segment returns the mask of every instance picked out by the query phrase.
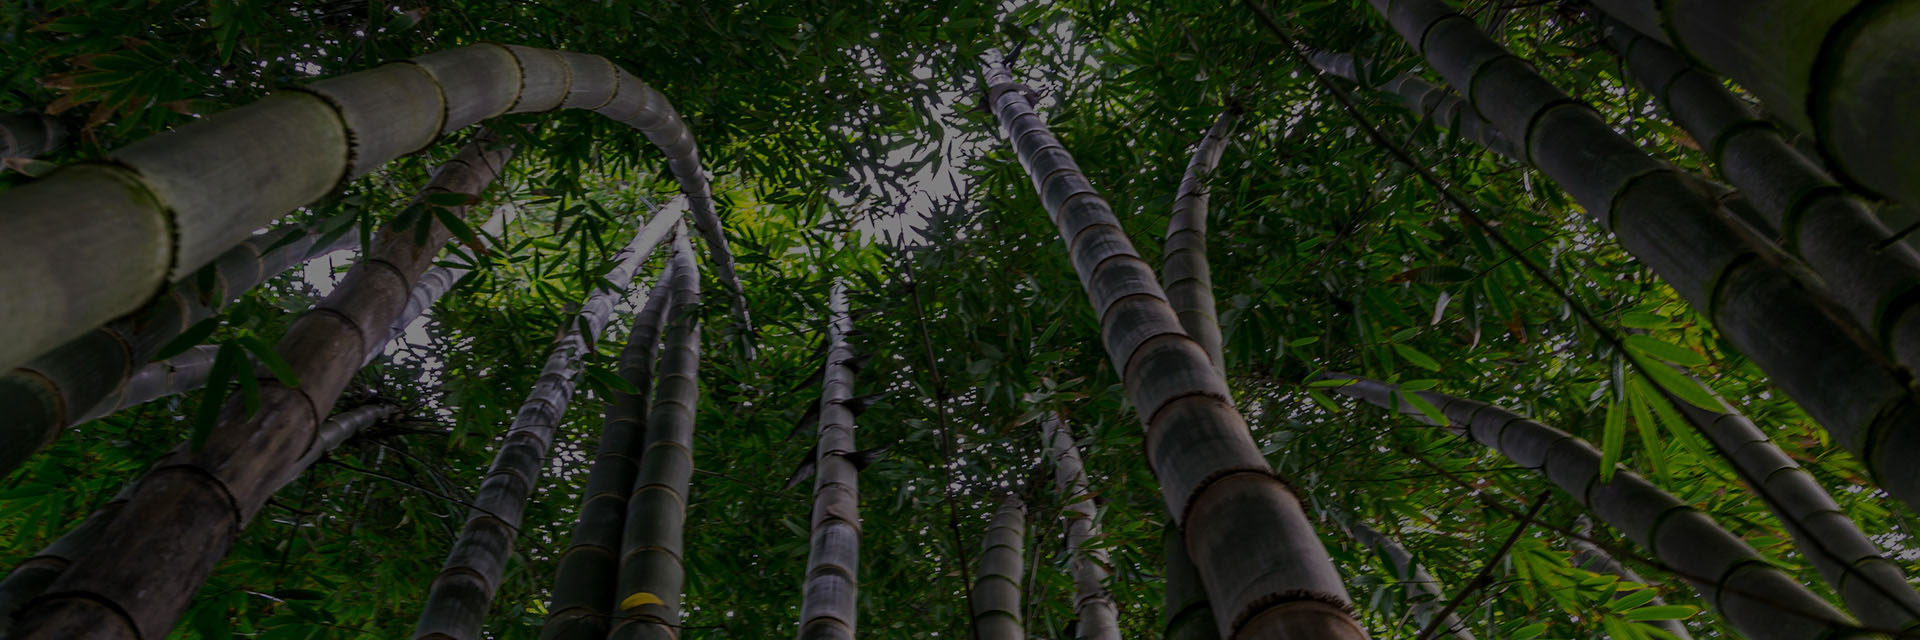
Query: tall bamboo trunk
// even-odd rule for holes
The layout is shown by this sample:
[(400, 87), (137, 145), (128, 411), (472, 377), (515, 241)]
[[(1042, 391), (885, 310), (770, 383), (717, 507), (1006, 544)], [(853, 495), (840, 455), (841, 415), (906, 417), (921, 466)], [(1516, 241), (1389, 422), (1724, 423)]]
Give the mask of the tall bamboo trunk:
[(204, 387), (219, 348), (215, 345), (199, 345), (169, 359), (150, 363), (134, 371), (116, 393), (102, 400), (91, 410), (75, 419), (73, 423), (78, 424), (101, 418), (126, 408)]
[(1866, 0), (1766, 0), (1716, 1), (1596, 0), (1594, 4), (1633, 28), (1740, 82), (1773, 112), (1798, 129), (1815, 135), (1822, 152), (1846, 179), (1912, 205), (1920, 202), (1920, 158), (1910, 151), (1920, 147), (1920, 125), (1911, 116), (1920, 106), (1920, 90), (1914, 86), (1920, 64), (1920, 7), (1910, 2), (1874, 2)]
[(546, 363), (498, 447), (495, 458), (480, 483), (466, 519), (438, 576), (434, 579), (412, 636), (417, 640), (476, 640), (481, 637), (485, 617), (509, 558), (528, 500), (539, 480), (546, 456), (570, 403), (590, 342), (598, 338), (641, 266), (665, 236), (678, 228), (685, 199), (677, 198), (661, 210), (614, 257), (612, 265), (581, 306), (577, 316), (565, 320), (566, 326), (551, 348)]
[(1109, 554), (1098, 542), (1101, 535), (1097, 508), (1090, 492), (1084, 467), (1070, 427), (1057, 414), (1049, 413), (1041, 419), (1043, 441), (1047, 443), (1049, 457), (1053, 460), (1055, 486), (1066, 506), (1066, 534), (1070, 573), (1076, 585), (1075, 610), (1078, 617), (1076, 637), (1085, 640), (1120, 640), (1117, 611), (1107, 584), (1111, 574)]
[(616, 610), (611, 636), (613, 640), (664, 640), (678, 637), (685, 575), (683, 534), (687, 499), (693, 467), (692, 444), (699, 399), (700, 327), (700, 273), (685, 233), (676, 235), (672, 260), (671, 299), (638, 472), (630, 492), (620, 553)]
[(1797, 255), (1822, 276), (1839, 302), (1909, 369), (1920, 365), (1920, 296), (1908, 295), (1920, 286), (1920, 253), (1897, 239), (1866, 202), (1855, 197), (1794, 147), (1778, 129), (1725, 89), (1722, 81), (1693, 67), (1681, 54), (1610, 19), (1604, 27), (1608, 41), (1628, 63), (1628, 69), (1718, 163), (1725, 178), (1751, 197), (1779, 233), (1783, 247)]
[(132, 378), (143, 373), (149, 378), (158, 372), (143, 372), (160, 349), (186, 329), (210, 317), (250, 289), (296, 265), (337, 250), (357, 246), (360, 234), (349, 232), (323, 243), (322, 229), (337, 229), (351, 223), (348, 216), (312, 225), (286, 225), (254, 237), (226, 252), (215, 263), (212, 279), (192, 275), (171, 284), (165, 294), (124, 317), (93, 330), (0, 375), (0, 440), (10, 444), (0, 448), (0, 477), (18, 468), (26, 459), (52, 442), (65, 428), (112, 413), (117, 408), (153, 399), (132, 400), (151, 388), (136, 389)]
[(803, 640), (851, 640), (856, 637), (860, 527), (857, 467), (849, 457), (856, 452), (853, 410), (844, 404), (852, 397), (856, 374), (850, 363), (857, 357), (846, 338), (853, 329), (844, 283), (835, 282), (829, 295), (828, 350), (822, 382), (815, 464), (814, 502), (811, 517), (811, 544), (803, 590), (798, 639)]
[[(47, 115), (34, 113), (0, 113), (0, 161), (11, 159), (30, 159), (56, 149), (64, 144), (68, 136), (67, 127), (57, 119)], [(0, 173), (8, 168), (0, 163)]]
[[(1836, 637), (1854, 637), (1859, 627), (1853, 620), (1772, 564), (1738, 537), (1719, 526), (1712, 518), (1627, 470), (1614, 470), (1610, 483), (1600, 481), (1602, 454), (1586, 441), (1498, 407), (1431, 392), (1418, 394), (1439, 408), (1449, 420), (1449, 428), (1495, 450), (1519, 466), (1537, 470), (1604, 521), (1621, 530), (1631, 540), (1653, 553), (1667, 568), (1689, 582), (1729, 623), (1753, 640), (1813, 640)], [(1339, 393), (1411, 415), (1422, 415), (1399, 397), (1398, 387), (1367, 379), (1337, 374), (1329, 377), (1355, 380), (1352, 384), (1335, 388)]]
[[(502, 114), (584, 107), (636, 128), (666, 154), (723, 277), (732, 278), (731, 262), (691, 133), (664, 96), (600, 56), (496, 44), (480, 44), (441, 51), (284, 91), (111, 152), (105, 162), (77, 163), (22, 187), (0, 193), (0, 282), (0, 350), (1, 371), (132, 310), (160, 293), (167, 282), (186, 278), (263, 225), (400, 156), (424, 149), (440, 136)], [(64, 301), (49, 308), (42, 300)]]
[(552, 599), (541, 635), (542, 640), (605, 640), (614, 608), (620, 547), (630, 493), (638, 469), (653, 378), (653, 367), (665, 310), (671, 305), (671, 264), (658, 279), (634, 319), (631, 333), (618, 361), (618, 376), (638, 389), (637, 393), (615, 392), (606, 411), (602, 432), (569, 548), (562, 555), (554, 582)]
[(1169, 523), (1163, 536), (1165, 565), (1163, 597), (1163, 635), (1166, 640), (1220, 640), (1222, 635), (1215, 620), (1215, 616), (1197, 568), (1188, 553), (1184, 539), (1177, 525)]
[(1674, 287), (1681, 297), (1713, 319), (1724, 335), (1823, 426), (1839, 444), (1859, 457), (1889, 492), (1911, 505), (1920, 505), (1920, 465), (1901, 463), (1920, 449), (1920, 396), (1909, 383), (1912, 372), (1896, 363), (1819, 286), (1803, 276), (1804, 267), (1721, 212), (1688, 174), (1648, 156), (1635, 144), (1613, 131), (1594, 110), (1559, 91), (1509, 52), (1488, 40), (1473, 23), (1436, 0), (1369, 0), (1454, 86), (1465, 87), (1473, 105), (1506, 133), (1523, 132), (1530, 162), (1562, 185), (1602, 226), (1612, 230), (1621, 245)]
[[(366, 254), (329, 296), (295, 321), (275, 349), (298, 377), (298, 387), (289, 387), (270, 377), (259, 381), (259, 411), (249, 411), (238, 393), (229, 400), (201, 446), (167, 455), (142, 479), (127, 503), (44, 597), (22, 612), (13, 638), (163, 638), (236, 536), (287, 478), (296, 475), (318, 442), (318, 426), (370, 350), (378, 346), (411, 286), (452, 234), (432, 215), (413, 215), (380, 229)], [(457, 193), (477, 197), (513, 152), (483, 134), (440, 171), (419, 196), (419, 202), (436, 193)], [(418, 223), (428, 225), (425, 244), (416, 240)]]
[[(49, 587), (91, 546), (110, 541), (103, 539), (105, 529), (133, 496), (139, 484), (137, 480), (128, 485), (74, 528), (34, 555), (21, 562), (0, 583), (0, 636), (7, 637), (17, 612), (32, 600), (48, 592)], [(305, 468), (365, 428), (397, 413), (399, 409), (393, 405), (373, 404), (342, 411), (322, 423), (317, 430), (315, 448), (295, 465)], [(290, 474), (274, 487), (276, 491), (296, 477)]]
[[(1571, 560), (1573, 564), (1592, 572), (1617, 575), (1624, 581), (1645, 585), (1651, 584), (1590, 540), (1592, 528), (1591, 519), (1583, 515), (1576, 522), (1575, 533), (1577, 537), (1569, 538), (1570, 545), (1576, 550)], [(1678, 640), (1692, 640), (1692, 636), (1680, 620), (1660, 620), (1648, 622), (1672, 635)], [(1647, 602), (1647, 606), (1664, 606), (1667, 601), (1657, 596)], [(1626, 593), (1621, 593), (1615, 598), (1624, 597)]]
[(1102, 327), (1103, 341), (1114, 367), (1122, 373), (1129, 398), (1146, 428), (1145, 452), (1212, 602), (1217, 626), (1226, 637), (1275, 639), (1289, 634), (1346, 639), (1366, 637), (1349, 613), (1345, 587), (1295, 495), (1273, 472), (1229, 398), (1224, 378), (1214, 369), (1204, 348), (1186, 334), (1149, 266), (1136, 252), (1107, 203), (1097, 194), (1068, 153), (1053, 136), (994, 53), (986, 62), (987, 99), (1060, 232)]
[[(389, 326), (387, 342), (392, 342), (400, 339), (409, 325), (429, 311), (454, 285), (471, 272), (471, 268), (455, 265), (436, 265), (423, 274), (417, 281), (400, 313)], [(511, 203), (497, 206), (486, 222), (481, 225), (480, 231), (493, 238), (503, 238), (508, 225), (516, 218), (517, 206)], [(379, 356), (379, 351), (368, 355), (368, 363)]]
[(974, 640), (1025, 640), (1025, 631), (1021, 605), (1026, 519), (1025, 505), (1018, 495), (1008, 494), (1001, 502), (990, 522), (983, 543), (983, 548), (972, 594), (972, 627)]
[[(1432, 627), (1434, 621), (1445, 609), (1448, 599), (1436, 580), (1424, 566), (1417, 562), (1410, 551), (1393, 538), (1370, 527), (1355, 516), (1342, 512), (1333, 517), (1352, 535), (1354, 540), (1384, 561), (1391, 573), (1406, 590), (1407, 607), (1414, 621), (1423, 629)], [(1475, 640), (1475, 636), (1464, 621), (1452, 612), (1446, 612), (1436, 630), (1456, 640)]]

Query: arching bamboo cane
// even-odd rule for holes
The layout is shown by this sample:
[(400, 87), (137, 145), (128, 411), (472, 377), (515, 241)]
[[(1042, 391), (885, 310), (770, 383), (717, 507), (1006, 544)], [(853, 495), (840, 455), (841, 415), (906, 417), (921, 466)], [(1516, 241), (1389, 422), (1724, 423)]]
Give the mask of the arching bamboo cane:
[(0, 375), (0, 440), (9, 444), (0, 448), (0, 476), (5, 476), (55, 439), (64, 428), (108, 414), (119, 407), (137, 403), (128, 399), (139, 395), (130, 381), (164, 346), (184, 330), (209, 317), (248, 290), (294, 266), (331, 252), (359, 245), (358, 233), (343, 233), (319, 246), (323, 229), (340, 229), (352, 223), (348, 215), (314, 225), (287, 225), (253, 237), (223, 254), (214, 264), (211, 279), (193, 275), (173, 283), (164, 294), (133, 313), (89, 332)]
[[(42, 155), (62, 146), (68, 137), (67, 127), (57, 119), (44, 114), (30, 113), (0, 113), (0, 161), (17, 158), (26, 159)], [(0, 165), (0, 172), (6, 169), (5, 165)]]
[(686, 504), (693, 466), (692, 445), (698, 401), (700, 281), (698, 268), (685, 234), (677, 234), (674, 245), (672, 295), (638, 473), (633, 484), (621, 546), (615, 622), (610, 637), (614, 640), (666, 640), (678, 637), (684, 583), (683, 538)]
[[(1592, 529), (1591, 519), (1583, 515), (1577, 520), (1574, 532), (1576, 536), (1568, 539), (1576, 551), (1572, 558), (1572, 563), (1592, 572), (1617, 575), (1625, 581), (1646, 585), (1650, 583), (1589, 540)], [(1659, 620), (1648, 622), (1674, 636), (1678, 640), (1692, 640), (1692, 636), (1680, 620)], [(1667, 601), (1657, 596), (1647, 602), (1648, 606), (1664, 606)]]
[(1138, 256), (1107, 203), (1098, 195), (994, 54), (989, 54), (985, 71), (988, 102), (1056, 224), (1102, 326), (1105, 349), (1125, 380), (1128, 396), (1146, 428), (1146, 454), (1213, 603), (1216, 624), (1224, 636), (1278, 637), (1282, 632), (1337, 639), (1366, 637), (1349, 613), (1345, 588), (1292, 490), (1274, 475), (1237, 410), (1229, 403), (1225, 381), (1214, 369), (1203, 348), (1186, 335), (1147, 263)]
[[(125, 507), (106, 524), (99, 541), (86, 547), (69, 570), (21, 615), (13, 638), (163, 638), (237, 535), (301, 460), (309, 456), (319, 440), (316, 429), (369, 351), (379, 345), (413, 282), (452, 235), (433, 215), (418, 210), (380, 229), (365, 257), (317, 307), (298, 317), (275, 349), (298, 376), (298, 387), (289, 387), (272, 378), (260, 380), (260, 410), (249, 412), (242, 397), (231, 397), (201, 447), (166, 456), (139, 484)], [(483, 134), (430, 182), (416, 202), (441, 192), (478, 196), (513, 152)], [(427, 224), (426, 243), (418, 242), (418, 224)], [(458, 206), (450, 213), (461, 215), (467, 207)]]
[(1066, 533), (1070, 572), (1076, 584), (1075, 611), (1078, 617), (1076, 637), (1085, 640), (1119, 640), (1118, 614), (1107, 584), (1111, 572), (1109, 554), (1099, 541), (1101, 535), (1097, 508), (1089, 491), (1085, 470), (1070, 427), (1057, 414), (1049, 413), (1041, 418), (1043, 442), (1047, 443), (1049, 456), (1053, 462), (1056, 489), (1067, 506)]
[(546, 455), (571, 400), (590, 340), (597, 339), (610, 319), (615, 304), (624, 297), (638, 269), (669, 231), (679, 228), (685, 198), (677, 198), (657, 213), (613, 259), (613, 264), (564, 329), (552, 347), (545, 365), (498, 447), (495, 458), (480, 483), (470, 511), (439, 574), (434, 579), (412, 637), (418, 640), (476, 640), (481, 637), (484, 619), (506, 565), (528, 501), (545, 465)]
[(860, 526), (858, 494), (858, 470), (849, 456), (856, 453), (853, 410), (844, 404), (852, 397), (856, 371), (848, 363), (856, 357), (846, 338), (853, 329), (844, 283), (835, 282), (829, 296), (828, 348), (820, 401), (813, 510), (811, 516), (811, 544), (804, 584), (798, 638), (802, 640), (851, 640), (856, 637)]
[[(1335, 512), (1333, 520), (1348, 531), (1354, 540), (1371, 551), (1384, 562), (1398, 583), (1406, 589), (1408, 609), (1419, 628), (1430, 628), (1434, 618), (1443, 612), (1448, 599), (1435, 578), (1395, 539), (1368, 526), (1358, 518), (1344, 512)], [(1475, 636), (1464, 622), (1454, 612), (1447, 612), (1439, 627), (1433, 627), (1456, 640), (1475, 640)]]
[[(1601, 453), (1583, 440), (1498, 407), (1431, 392), (1418, 393), (1441, 410), (1448, 419), (1449, 428), (1495, 450), (1519, 466), (1538, 470), (1557, 486), (1646, 549), (1689, 583), (1733, 626), (1753, 640), (1811, 640), (1839, 637), (1868, 637), (1853, 620), (1770, 563), (1738, 537), (1717, 525), (1711, 518), (1627, 470), (1614, 470), (1611, 482), (1600, 482)], [(1355, 381), (1334, 389), (1342, 394), (1412, 415), (1423, 415), (1399, 397), (1397, 386), (1337, 373), (1328, 377)]]
[(1846, 179), (1912, 205), (1920, 202), (1920, 158), (1910, 151), (1920, 145), (1920, 127), (1911, 116), (1920, 105), (1920, 90), (1914, 87), (1920, 73), (1920, 7), (1910, 2), (1876, 2), (1868, 0), (1744, 0), (1738, 1), (1596, 0), (1594, 4), (1633, 28), (1740, 82), (1776, 114), (1798, 129), (1815, 135), (1823, 153)]
[(1369, 0), (1455, 86), (1464, 87), (1473, 105), (1506, 133), (1523, 132), (1530, 161), (1567, 190), (1597, 222), (1613, 231), (1622, 246), (1675, 288), (1681, 297), (1713, 319), (1725, 337), (1749, 357), (1826, 429), (1840, 445), (1860, 458), (1884, 488), (1910, 505), (1920, 505), (1920, 466), (1900, 463), (1920, 448), (1920, 396), (1910, 384), (1911, 372), (1895, 363), (1789, 256), (1718, 211), (1710, 197), (1687, 174), (1646, 155), (1637, 145), (1614, 132), (1594, 110), (1559, 91), (1509, 52), (1488, 40), (1471, 21), (1433, 0), (1387, 0)]
[(541, 632), (541, 640), (605, 640), (615, 603), (619, 556), (627, 506), (641, 456), (653, 378), (653, 370), (665, 310), (671, 306), (673, 271), (671, 261), (651, 289), (633, 321), (633, 329), (618, 361), (618, 375), (640, 391), (636, 393), (615, 392), (606, 411), (604, 424), (571, 542), (560, 560), (548, 616)]
[[(131, 310), (162, 292), (166, 282), (189, 276), (262, 225), (399, 156), (424, 149), (438, 137), (501, 114), (587, 108), (637, 129), (665, 153), (723, 278), (732, 278), (731, 258), (712, 207), (710, 190), (692, 134), (663, 95), (600, 56), (494, 44), (480, 44), (433, 53), (285, 91), (116, 150), (103, 162), (82, 163), (61, 169), (38, 181), (0, 193), (0, 236), (10, 243), (0, 254), (0, 334), (0, 369), (6, 369)], [(50, 307), (37, 302), (58, 299), (65, 303)]]
[[(0, 635), (7, 634), (18, 610), (32, 600), (47, 592), (49, 586), (65, 572), (83, 550), (99, 542), (107, 525), (129, 500), (138, 484), (136, 479), (74, 528), (34, 555), (21, 562), (0, 583)], [(294, 464), (298, 468), (304, 469), (363, 429), (397, 413), (398, 407), (385, 404), (373, 404), (342, 411), (318, 426), (315, 449)], [(285, 474), (276, 490), (290, 481), (298, 474)]]
[(1018, 495), (1009, 494), (1002, 501), (988, 525), (972, 596), (972, 621), (973, 637), (977, 640), (1025, 640), (1025, 632), (1021, 606), (1026, 520), (1025, 505)]

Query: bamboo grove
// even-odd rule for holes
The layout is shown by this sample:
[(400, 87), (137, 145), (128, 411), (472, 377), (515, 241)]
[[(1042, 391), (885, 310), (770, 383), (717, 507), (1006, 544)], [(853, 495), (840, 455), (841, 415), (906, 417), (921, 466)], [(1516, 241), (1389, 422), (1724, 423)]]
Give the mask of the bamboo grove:
[(0, 6), (0, 553), (0, 638), (965, 638), (1821, 640), (1920, 636), (1920, 466), (1920, 154), (1920, 2), (1708, 0), (1088, 2), (390, 3), (325, 0), (132, 3), (74, 0)]

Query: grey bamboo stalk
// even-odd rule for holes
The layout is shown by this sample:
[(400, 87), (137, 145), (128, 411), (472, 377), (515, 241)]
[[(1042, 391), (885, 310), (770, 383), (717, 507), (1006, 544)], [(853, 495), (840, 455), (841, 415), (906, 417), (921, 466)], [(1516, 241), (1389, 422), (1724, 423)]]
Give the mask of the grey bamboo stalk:
[[(435, 215), (411, 215), (395, 220), (375, 234), (373, 245), (330, 295), (295, 321), (275, 349), (298, 376), (298, 387), (289, 387), (270, 377), (259, 381), (259, 411), (248, 411), (243, 397), (231, 397), (199, 450), (179, 451), (162, 459), (141, 481), (126, 505), (106, 524), (98, 542), (88, 545), (45, 596), (20, 613), (12, 638), (163, 638), (240, 531), (318, 441), (318, 427), (369, 351), (377, 346), (413, 283), (452, 236)], [(418, 203), (439, 192), (478, 196), (513, 153), (483, 133), (440, 171), (417, 198)], [(428, 224), (425, 244), (418, 241), (418, 224)], [(451, 208), (453, 216), (465, 214), (465, 205)]]
[[(1575, 536), (1568, 539), (1575, 552), (1572, 561), (1575, 565), (1596, 573), (1613, 574), (1626, 581), (1643, 585), (1651, 585), (1648, 581), (1590, 541), (1592, 530), (1592, 520), (1583, 514), (1576, 522)], [(1680, 620), (1659, 620), (1648, 622), (1674, 636), (1678, 640), (1692, 640), (1692, 636)], [(1648, 606), (1662, 606), (1666, 604), (1663, 598), (1657, 596), (1648, 602)]]
[(640, 460), (653, 377), (653, 369), (664, 313), (671, 304), (672, 267), (671, 262), (652, 288), (633, 320), (633, 328), (618, 360), (618, 376), (638, 389), (638, 393), (615, 392), (607, 409), (601, 435), (570, 545), (560, 558), (548, 616), (541, 632), (541, 640), (605, 640), (617, 588), (618, 558), (630, 494)]
[(5, 476), (58, 436), (66, 428), (107, 414), (120, 407), (132, 404), (132, 378), (147, 366), (160, 349), (186, 329), (211, 316), (250, 289), (292, 267), (325, 254), (358, 245), (359, 233), (345, 232), (320, 247), (323, 230), (348, 228), (351, 214), (313, 225), (285, 225), (251, 238), (223, 254), (215, 264), (210, 280), (194, 275), (173, 283), (166, 293), (135, 312), (89, 332), (0, 375), (0, 429), (0, 439), (12, 444), (0, 449), (0, 476)]
[(1082, 460), (1069, 425), (1054, 412), (1041, 418), (1043, 441), (1047, 443), (1049, 457), (1053, 460), (1056, 490), (1060, 493), (1067, 514), (1066, 533), (1070, 572), (1076, 584), (1075, 609), (1078, 619), (1076, 637), (1085, 640), (1119, 640), (1118, 615), (1108, 587), (1111, 563), (1108, 553), (1100, 541), (1101, 533), (1097, 507), (1093, 501)]
[(1909, 368), (1920, 366), (1920, 296), (1908, 295), (1920, 286), (1920, 253), (1896, 238), (1866, 202), (1855, 197), (1796, 149), (1781, 131), (1724, 88), (1720, 79), (1697, 70), (1681, 54), (1610, 19), (1603, 28), (1609, 42), (1628, 63), (1629, 70), (1717, 162), (1726, 179), (1751, 197), (1779, 233), (1782, 247), (1804, 259), (1861, 324)]
[[(1688, 582), (1734, 627), (1753, 640), (1810, 640), (1838, 637), (1882, 637), (1863, 633), (1854, 620), (1805, 587), (1704, 514), (1628, 470), (1615, 470), (1610, 483), (1599, 481), (1601, 453), (1586, 441), (1498, 407), (1431, 392), (1418, 393), (1445, 413), (1451, 429), (1489, 447), (1523, 468), (1535, 469), (1607, 523), (1613, 525)], [(1352, 379), (1354, 383), (1333, 388), (1342, 394), (1412, 415), (1422, 415), (1397, 396), (1402, 392), (1390, 384), (1334, 373), (1331, 378)]]
[(827, 337), (828, 351), (822, 382), (815, 464), (814, 502), (811, 517), (811, 542), (803, 593), (798, 639), (803, 640), (851, 640), (856, 637), (860, 526), (857, 467), (849, 457), (856, 452), (853, 410), (844, 404), (854, 395), (855, 371), (849, 363), (857, 357), (846, 339), (853, 329), (844, 282), (836, 282), (829, 293)]
[[(468, 267), (435, 265), (420, 277), (411, 291), (402, 310), (389, 326), (387, 337), (383, 345), (401, 339), (408, 326), (425, 314), (462, 278), (472, 271)], [(516, 217), (517, 205), (509, 203), (495, 208), (491, 216), (480, 227), (480, 231), (487, 237), (502, 238), (506, 228)], [(376, 350), (368, 354), (366, 362), (370, 363), (381, 355), (382, 350)]]
[(972, 597), (972, 626), (974, 640), (1024, 640), (1025, 632), (1021, 606), (1026, 522), (1026, 508), (1019, 495), (1009, 493), (1001, 502), (987, 528)]
[(496, 456), (480, 483), (470, 511), (438, 576), (434, 579), (412, 637), (418, 640), (476, 640), (481, 637), (484, 619), (506, 565), (528, 501), (540, 477), (545, 458), (570, 403), (590, 340), (596, 339), (609, 321), (615, 304), (624, 297), (640, 266), (669, 232), (680, 224), (680, 212), (686, 206), (684, 198), (676, 198), (653, 217), (616, 256), (603, 278), (605, 284), (596, 286), (551, 348), (544, 367), (498, 447)]
[(1345, 587), (1294, 493), (1276, 476), (1250, 435), (1245, 421), (1231, 403), (1224, 378), (1214, 369), (1203, 347), (1187, 336), (1148, 264), (1140, 258), (1106, 201), (1098, 195), (993, 52), (985, 64), (987, 100), (1060, 232), (1102, 327), (1103, 341), (1112, 363), (1123, 375), (1129, 399), (1145, 427), (1145, 452), (1212, 602), (1217, 627), (1227, 636), (1270, 637), (1281, 630), (1332, 639), (1365, 638), (1365, 631), (1351, 618)]
[(1596, 0), (1594, 4), (1638, 31), (1741, 83), (1774, 113), (1799, 130), (1815, 135), (1824, 156), (1849, 180), (1911, 205), (1920, 203), (1920, 159), (1908, 151), (1920, 146), (1920, 126), (1910, 116), (1920, 96), (1913, 83), (1920, 54), (1920, 9), (1907, 2), (1756, 0), (1739, 3), (1737, 12), (1725, 12), (1712, 2), (1673, 2), (1650, 0)]
[[(1419, 627), (1424, 629), (1430, 626), (1435, 616), (1443, 611), (1448, 599), (1435, 578), (1396, 540), (1368, 526), (1357, 518), (1343, 513), (1334, 517), (1351, 534), (1355, 541), (1367, 548), (1387, 564), (1398, 583), (1406, 588), (1408, 609)], [(1448, 612), (1438, 629), (1456, 640), (1475, 640), (1468, 625), (1452, 612)]]
[[(47, 592), (48, 587), (72, 565), (79, 552), (99, 541), (104, 528), (125, 505), (133, 494), (137, 481), (128, 485), (74, 528), (34, 555), (21, 562), (0, 583), (0, 635), (6, 634), (15, 619), (15, 613), (33, 599)], [(340, 412), (321, 424), (317, 432), (316, 448), (295, 464), (299, 468), (308, 467), (320, 457), (365, 428), (397, 413), (397, 406), (383, 404), (371, 404)], [(296, 474), (283, 475), (282, 486), (292, 480)]]
[[(44, 114), (30, 113), (0, 113), (0, 160), (19, 158), (30, 159), (57, 149), (64, 144), (68, 136), (68, 128), (57, 119)], [(0, 165), (0, 172), (6, 168)]]
[(1165, 566), (1163, 601), (1163, 636), (1168, 640), (1220, 640), (1222, 636), (1218, 629), (1214, 613), (1198, 572), (1186, 548), (1184, 539), (1177, 525), (1169, 523), (1163, 535)]
[(1908, 383), (1912, 373), (1892, 360), (1798, 263), (1775, 246), (1719, 212), (1712, 198), (1686, 173), (1653, 158), (1615, 131), (1590, 107), (1567, 96), (1538, 75), (1528, 65), (1481, 34), (1474, 23), (1435, 0), (1387, 0), (1370, 0), (1408, 41), (1414, 44), (1454, 86), (1464, 87), (1474, 107), (1505, 132), (1525, 132), (1529, 161), (1556, 181), (1631, 253), (1716, 323), (1724, 335), (1824, 427), (1837, 443), (1860, 458), (1888, 492), (1911, 505), (1920, 505), (1920, 465), (1903, 464), (1920, 446), (1920, 394)]
[(621, 546), (615, 619), (610, 637), (614, 640), (666, 640), (678, 637), (685, 574), (683, 535), (687, 497), (693, 468), (692, 445), (699, 398), (700, 327), (699, 322), (700, 288), (698, 267), (685, 234), (677, 234), (674, 244), (672, 294), (638, 473), (633, 484)]
[(151, 363), (135, 371), (128, 379), (117, 394), (102, 401), (86, 414), (74, 420), (75, 425), (112, 414), (116, 411), (162, 398), (184, 393), (204, 386), (219, 347), (215, 345), (199, 345), (167, 360)]
[[(8, 240), (0, 255), (0, 332), (10, 337), (0, 344), (1, 371), (134, 309), (159, 294), (167, 282), (187, 277), (261, 226), (400, 156), (422, 150), (440, 136), (499, 115), (584, 107), (636, 128), (667, 155), (670, 167), (693, 206), (695, 227), (701, 230), (724, 279), (733, 270), (692, 134), (664, 96), (600, 56), (507, 45), (479, 44), (433, 53), (285, 91), (113, 151), (104, 162), (81, 162), (0, 194), (0, 237)], [(51, 298), (67, 302), (51, 308), (35, 302)]]

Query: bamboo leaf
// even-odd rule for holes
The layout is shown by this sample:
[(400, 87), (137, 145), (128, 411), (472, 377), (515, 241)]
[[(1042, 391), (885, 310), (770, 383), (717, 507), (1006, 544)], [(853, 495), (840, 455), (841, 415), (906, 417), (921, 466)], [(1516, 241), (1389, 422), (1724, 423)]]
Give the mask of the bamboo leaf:
[(628, 394), (637, 394), (642, 392), (637, 385), (613, 372), (600, 367), (590, 366), (585, 369), (587, 376), (609, 389)]
[(1602, 456), (1599, 473), (1601, 483), (1610, 482), (1618, 464), (1624, 443), (1627, 411), (1620, 400), (1612, 398), (1607, 405), (1604, 422)]
[(165, 360), (181, 354), (200, 344), (217, 329), (220, 324), (219, 317), (205, 319), (191, 326), (161, 347), (154, 357), (155, 361)]
[(207, 383), (196, 411), (189, 439), (190, 450), (198, 451), (204, 444), (216, 422), (221, 409), (230, 391), (230, 384), (244, 356), (243, 348), (230, 343), (221, 345), (209, 370)]
[(1625, 619), (1633, 621), (1681, 620), (1692, 616), (1698, 610), (1693, 607), (1686, 605), (1662, 605), (1642, 607), (1628, 611), (1624, 615)]
[(1702, 386), (1700, 382), (1662, 363), (1647, 364), (1641, 361), (1640, 369), (1662, 389), (1680, 399), (1703, 409), (1719, 412), (1722, 408), (1712, 392)]
[(1627, 401), (1633, 420), (1635, 430), (1639, 437), (1641, 446), (1656, 477), (1664, 484), (1670, 483), (1671, 479), (1666, 452), (1659, 439), (1658, 423), (1653, 417), (1646, 400), (1638, 390), (1639, 386), (1630, 386)]
[(1511, 640), (1529, 640), (1543, 634), (1547, 630), (1547, 625), (1543, 623), (1533, 623), (1513, 630), (1506, 636)]
[(1407, 404), (1437, 425), (1444, 425), (1448, 423), (1444, 413), (1431, 403), (1417, 393), (1402, 391), (1398, 391), (1397, 395)]
[(1677, 345), (1667, 343), (1643, 334), (1626, 335), (1624, 341), (1628, 349), (1638, 354), (1684, 366), (1696, 366), (1708, 364), (1707, 358), (1696, 352)]
[(272, 348), (257, 338), (250, 336), (242, 336), (235, 341), (254, 355), (255, 359), (268, 369), (280, 383), (290, 388), (297, 388), (299, 384), (298, 376), (287, 362)]
[(1412, 364), (1428, 370), (1437, 372), (1441, 370), (1440, 363), (1428, 355), (1410, 346), (1395, 342), (1392, 346), (1394, 352)]
[(1615, 611), (1625, 611), (1634, 609), (1646, 604), (1659, 595), (1655, 590), (1648, 588), (1641, 588), (1618, 597), (1607, 603), (1608, 608)]
[(1673, 323), (1668, 318), (1651, 313), (1638, 311), (1626, 311), (1619, 316), (1618, 321), (1622, 326), (1640, 329), (1657, 329), (1671, 327)]

